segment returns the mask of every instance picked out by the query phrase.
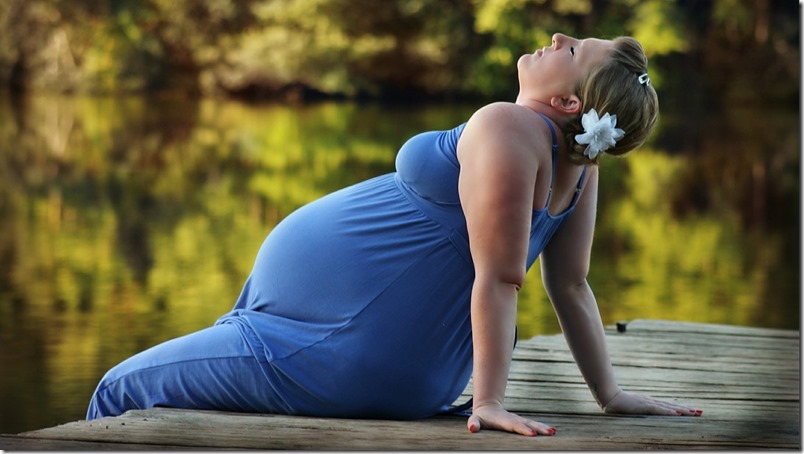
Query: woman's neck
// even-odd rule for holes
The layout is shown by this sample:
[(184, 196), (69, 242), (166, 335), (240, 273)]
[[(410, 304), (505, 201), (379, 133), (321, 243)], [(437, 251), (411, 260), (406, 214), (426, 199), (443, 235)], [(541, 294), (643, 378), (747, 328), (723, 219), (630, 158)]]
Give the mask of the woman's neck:
[(553, 108), (550, 104), (538, 100), (525, 98), (520, 95), (516, 100), (516, 104), (520, 105), (536, 112), (543, 114), (549, 118), (562, 130), (568, 121), (566, 115)]

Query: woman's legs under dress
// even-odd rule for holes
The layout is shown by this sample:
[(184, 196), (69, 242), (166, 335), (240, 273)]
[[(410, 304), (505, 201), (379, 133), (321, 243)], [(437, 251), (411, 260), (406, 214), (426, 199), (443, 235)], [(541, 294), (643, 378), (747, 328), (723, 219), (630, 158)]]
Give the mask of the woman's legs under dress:
[(211, 409), (250, 412), (269, 412), (282, 406), (267, 383), (257, 360), (237, 327), (230, 324), (221, 324), (163, 343), (127, 359), (109, 371), (100, 382), (91, 400), (87, 415), (88, 420), (121, 414), (130, 409), (144, 409), (158, 406), (178, 408)]

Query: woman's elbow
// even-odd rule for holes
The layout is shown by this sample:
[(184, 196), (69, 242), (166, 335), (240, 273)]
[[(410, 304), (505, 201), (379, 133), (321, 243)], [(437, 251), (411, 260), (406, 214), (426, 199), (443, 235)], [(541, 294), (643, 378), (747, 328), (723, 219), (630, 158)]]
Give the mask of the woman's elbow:
[(475, 281), (476, 283), (480, 282), (514, 288), (518, 292), (524, 285), (526, 277), (526, 271), (524, 267), (520, 269), (517, 267), (497, 267), (497, 268), (484, 271), (477, 271)]
[(573, 294), (584, 291), (588, 288), (587, 277), (587, 273), (576, 270), (572, 271), (568, 270), (550, 271), (542, 268), (542, 279), (544, 287), (549, 297), (552, 299), (561, 295)]

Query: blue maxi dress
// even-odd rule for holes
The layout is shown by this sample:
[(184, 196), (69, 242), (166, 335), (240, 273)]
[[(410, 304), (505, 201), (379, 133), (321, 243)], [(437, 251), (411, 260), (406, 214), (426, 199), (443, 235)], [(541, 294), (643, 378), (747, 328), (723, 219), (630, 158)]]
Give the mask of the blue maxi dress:
[[(465, 219), (458, 194), (459, 163), (456, 156), (457, 143), (466, 123), (449, 130), (424, 132), (408, 140), (398, 152), (395, 171), (334, 192), (295, 211), (276, 226), (261, 245), (252, 270), (232, 311), (220, 318), (214, 326), (159, 345), (134, 356), (107, 372), (90, 401), (87, 419), (120, 414), (128, 410), (158, 406), (336, 417), (411, 419), (430, 417), (449, 408), (467, 386), (472, 370), (470, 298), (474, 274)], [(547, 208), (534, 210), (527, 265), (529, 269), (559, 226), (573, 210), (586, 175), (585, 169), (570, 207), (558, 216), (549, 215)], [(558, 147), (552, 125), (545, 117), (553, 136), (553, 171)]]

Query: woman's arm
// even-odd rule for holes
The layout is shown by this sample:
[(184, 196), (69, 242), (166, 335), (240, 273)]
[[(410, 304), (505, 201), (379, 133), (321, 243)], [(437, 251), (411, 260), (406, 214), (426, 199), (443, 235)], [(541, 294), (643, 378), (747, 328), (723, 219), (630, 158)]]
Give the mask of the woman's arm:
[(589, 267), (596, 212), (598, 177), (598, 167), (589, 167), (588, 181), (574, 211), (544, 249), (540, 258), (543, 283), (554, 308), (564, 335), (584, 378), (598, 403), (602, 406), (621, 390), (616, 382), (605, 343), (605, 335), (594, 295), (586, 280)]
[(676, 415), (701, 415), (700, 411), (660, 401), (644, 396), (623, 392), (617, 383), (606, 345), (605, 333), (595, 298), (587, 282), (596, 212), (598, 181), (598, 167), (590, 167), (588, 183), (574, 211), (541, 254), (541, 269), (544, 286), (553, 305), (568, 345), (582, 374), (594, 397), (603, 410), (609, 413)]
[(482, 427), (516, 432), (528, 435), (549, 434), (555, 431), (548, 426), (511, 414), (504, 410), (503, 403), (513, 348), (518, 291), (524, 283), (535, 185), (539, 166), (539, 151), (534, 144), (544, 143), (549, 151), (549, 134), (533, 126), (538, 124), (534, 113), (514, 104), (498, 103), (484, 107), (473, 115), (463, 132), (457, 148), (460, 165), (459, 192), (467, 223), (470, 247), (475, 273), (471, 299), (471, 313), (474, 353), (473, 383), (474, 395), (473, 415), (466, 424), (473, 433)]

